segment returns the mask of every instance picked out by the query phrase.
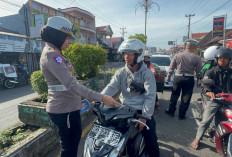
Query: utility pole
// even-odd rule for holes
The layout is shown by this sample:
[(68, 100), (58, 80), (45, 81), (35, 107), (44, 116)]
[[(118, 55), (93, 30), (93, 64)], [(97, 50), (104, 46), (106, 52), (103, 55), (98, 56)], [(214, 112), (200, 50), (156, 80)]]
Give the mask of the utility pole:
[(195, 14), (191, 14), (187, 15), (187, 14), (184, 16), (189, 18), (188, 30), (188, 34), (187, 35), (189, 40), (190, 34), (190, 26), (191, 16), (195, 16)]
[(125, 27), (123, 28), (119, 28), (123, 30), (122, 31), (121, 33), (124, 40), (124, 34), (128, 32), (123, 31), (127, 28)]

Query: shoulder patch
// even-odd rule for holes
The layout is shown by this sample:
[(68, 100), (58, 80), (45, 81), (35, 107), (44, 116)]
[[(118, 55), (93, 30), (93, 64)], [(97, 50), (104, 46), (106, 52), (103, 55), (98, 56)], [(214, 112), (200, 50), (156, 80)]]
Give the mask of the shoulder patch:
[(63, 59), (61, 55), (55, 55), (54, 54), (53, 59), (56, 63), (61, 64), (63, 63)]

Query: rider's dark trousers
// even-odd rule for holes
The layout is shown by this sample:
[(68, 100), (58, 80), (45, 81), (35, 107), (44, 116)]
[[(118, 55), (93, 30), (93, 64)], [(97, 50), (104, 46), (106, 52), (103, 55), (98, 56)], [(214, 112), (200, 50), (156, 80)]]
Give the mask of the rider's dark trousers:
[(149, 156), (152, 157), (157, 157), (161, 156), (159, 154), (159, 146), (157, 141), (156, 130), (156, 123), (153, 117), (153, 115), (151, 119), (152, 120), (148, 120), (147, 119), (146, 124), (149, 126), (150, 130), (147, 130), (144, 126), (142, 133), (144, 137), (145, 141), (145, 149), (147, 153), (148, 151)]
[(196, 138), (200, 140), (204, 134), (205, 132), (208, 128), (211, 122), (218, 110), (221, 106), (221, 105), (213, 101), (208, 100), (206, 105), (206, 107), (203, 113), (203, 117), (198, 128)]
[(49, 115), (53, 123), (58, 127), (59, 131), (61, 148), (61, 157), (77, 157), (78, 147), (79, 142), (81, 137), (82, 130), (81, 123), (80, 111), (78, 110), (73, 112), (60, 114), (49, 113)]
[(182, 89), (181, 102), (179, 109), (179, 115), (180, 117), (185, 116), (186, 112), (188, 109), (192, 95), (193, 91), (194, 83), (194, 77), (192, 76), (175, 76), (173, 82), (173, 87), (171, 97), (170, 99), (169, 112), (174, 114), (174, 113), (176, 109), (176, 105), (180, 95)]

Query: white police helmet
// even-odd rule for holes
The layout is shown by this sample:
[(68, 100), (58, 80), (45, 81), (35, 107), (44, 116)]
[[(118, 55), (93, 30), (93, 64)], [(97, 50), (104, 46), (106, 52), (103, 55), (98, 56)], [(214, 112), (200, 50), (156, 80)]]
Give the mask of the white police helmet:
[(149, 50), (145, 50), (144, 54), (144, 58), (145, 56), (150, 57), (152, 56), (152, 54), (150, 50)]
[(207, 48), (204, 52), (204, 59), (207, 60), (214, 60), (215, 59), (215, 55), (224, 47), (216, 46), (211, 46)]
[(49, 17), (48, 19), (47, 26), (51, 27), (52, 28), (60, 31), (65, 33), (70, 37), (73, 39), (75, 39), (75, 36), (73, 34), (73, 24), (67, 19), (63, 17), (59, 16), (52, 16), (54, 17)]
[(185, 45), (190, 44), (197, 45), (198, 43), (198, 41), (197, 40), (189, 39), (185, 41)]
[(118, 50), (118, 53), (122, 54), (127, 53), (133, 53), (135, 54), (134, 63), (135, 64), (140, 62), (143, 61), (144, 58), (143, 53), (144, 53), (145, 45), (141, 40), (135, 39), (128, 39), (121, 43), (121, 44)]

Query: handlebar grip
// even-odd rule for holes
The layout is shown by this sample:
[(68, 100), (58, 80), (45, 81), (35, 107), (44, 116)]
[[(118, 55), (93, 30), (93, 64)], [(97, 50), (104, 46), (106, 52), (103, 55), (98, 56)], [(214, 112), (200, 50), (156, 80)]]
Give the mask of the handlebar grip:
[(217, 97), (219, 98), (215, 98), (215, 100), (222, 101), (224, 101), (224, 98), (222, 97)]

